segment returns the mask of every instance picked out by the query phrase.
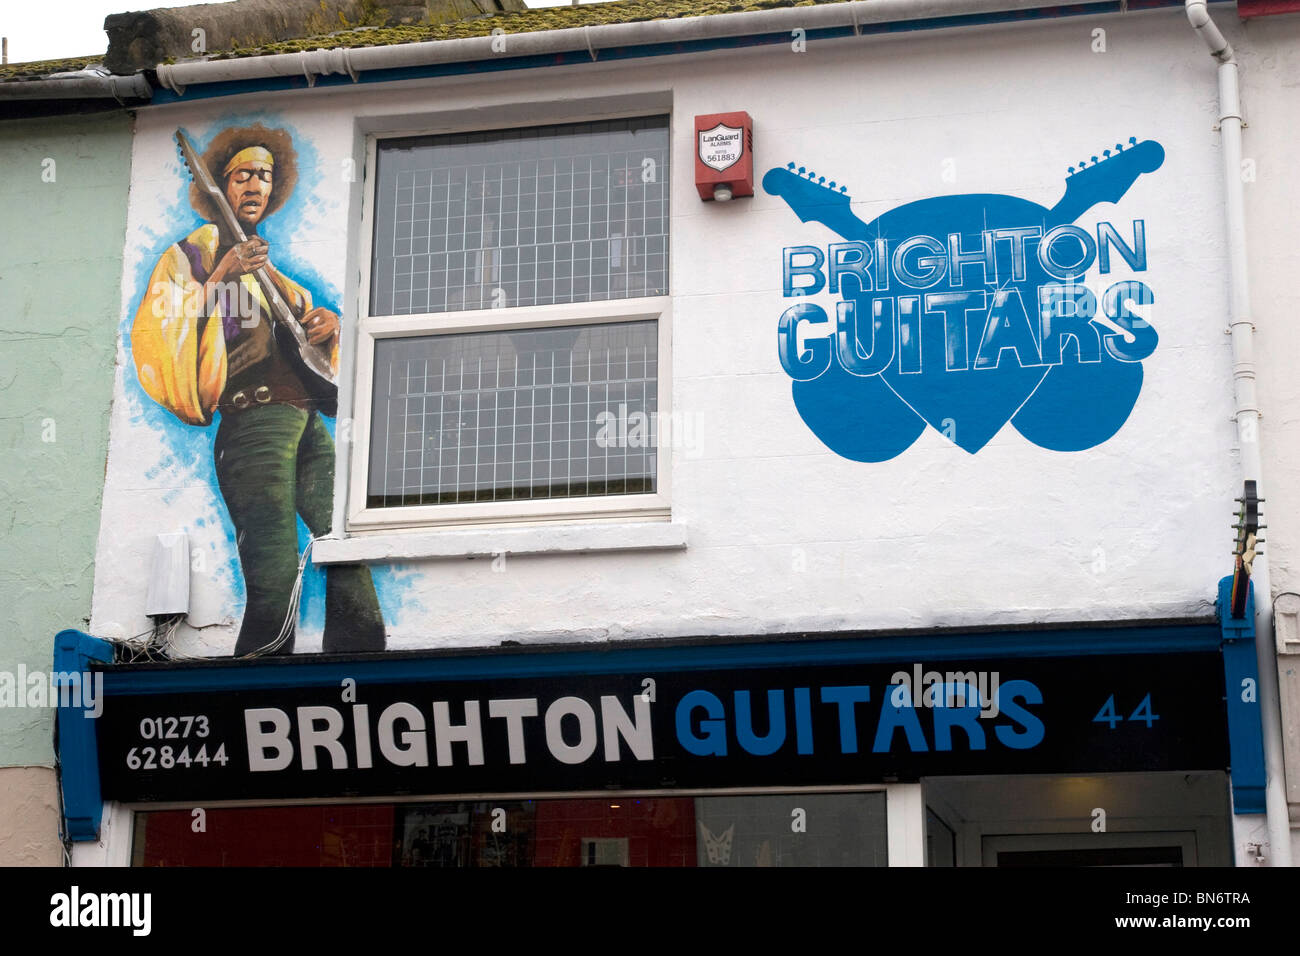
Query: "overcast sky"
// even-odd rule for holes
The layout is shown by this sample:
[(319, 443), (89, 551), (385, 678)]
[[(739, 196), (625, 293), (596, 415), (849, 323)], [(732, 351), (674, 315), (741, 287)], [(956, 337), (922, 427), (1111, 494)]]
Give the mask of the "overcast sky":
[[(10, 62), (43, 60), (103, 53), (107, 47), (107, 38), (103, 30), (103, 21), (108, 14), (162, 7), (181, 7), (211, 0), (174, 0), (167, 2), (144, 0), (3, 0), (0, 4), (0, 35), (7, 36)], [(531, 8), (568, 5), (571, 0), (525, 0)], [(605, 0), (582, 0), (583, 4)]]

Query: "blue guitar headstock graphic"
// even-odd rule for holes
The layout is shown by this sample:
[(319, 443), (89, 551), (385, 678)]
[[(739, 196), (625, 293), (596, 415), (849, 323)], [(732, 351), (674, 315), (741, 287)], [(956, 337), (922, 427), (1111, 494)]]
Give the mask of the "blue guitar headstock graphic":
[(1163, 164), (1165, 154), (1160, 144), (1150, 140), (1139, 143), (1131, 136), (1129, 149), (1118, 143), (1113, 150), (1103, 150), (1103, 157), (1092, 156), (1090, 162), (1082, 159), (1077, 166), (1069, 167), (1065, 194), (1052, 211), (1058, 222), (1072, 222), (1085, 211), (1100, 202), (1118, 203), (1141, 174), (1153, 172)]
[(844, 236), (862, 222), (851, 212), (850, 200), (845, 186), (837, 186), (833, 180), (828, 185), (824, 176), (817, 179), (816, 174), (799, 166), (798, 171), (792, 161), (785, 169), (772, 169), (764, 177), (762, 184), (767, 193), (783, 198), (802, 222), (818, 221)]
[(1123, 263), (1136, 272), (1146, 270), (1145, 223), (1100, 223), (1092, 233), (1072, 224), (1096, 204), (1119, 202), (1138, 179), (1162, 166), (1165, 152), (1158, 142), (1132, 139), (1068, 167), (1064, 196), (1051, 208), (1007, 195), (977, 194), (933, 197), (898, 206), (866, 224), (853, 213), (848, 188), (793, 163), (767, 171), (761, 183), (768, 193), (782, 198), (803, 222), (820, 222), (845, 240), (825, 247), (797, 246), (785, 250), (783, 282), (786, 296), (809, 296), (824, 290), (840, 296), (834, 316), (807, 300), (788, 307), (778, 326), (781, 363), (793, 379), (794, 404), (807, 425), (833, 451), (852, 460), (875, 462), (891, 459), (910, 447), (928, 424), (971, 454), (980, 450), (1009, 422), (1031, 443), (1057, 451), (1079, 451), (1105, 442), (1121, 428), (1136, 403), (1144, 377), (1141, 362), (1155, 350), (1158, 334), (1133, 308), (1155, 301), (1150, 287), (1136, 280), (1114, 282), (1099, 296), (1082, 283), (1095, 264), (1103, 275)]

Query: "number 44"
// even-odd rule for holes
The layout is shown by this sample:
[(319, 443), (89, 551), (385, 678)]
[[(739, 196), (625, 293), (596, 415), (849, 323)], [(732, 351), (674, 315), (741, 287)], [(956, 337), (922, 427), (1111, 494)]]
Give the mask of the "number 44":
[[(1115, 698), (1112, 693), (1092, 721), (1108, 723), (1109, 729), (1114, 730), (1117, 724), (1124, 719), (1117, 712), (1115, 708)], [(1160, 718), (1152, 712), (1150, 694), (1148, 693), (1134, 711), (1127, 719), (1131, 721), (1143, 721), (1148, 729)]]

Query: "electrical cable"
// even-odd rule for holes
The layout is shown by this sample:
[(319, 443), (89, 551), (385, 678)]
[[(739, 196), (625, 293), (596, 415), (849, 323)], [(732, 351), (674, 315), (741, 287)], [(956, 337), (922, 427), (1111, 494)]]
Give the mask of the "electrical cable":
[(300, 556), (296, 577), (290, 593), (290, 597), (284, 621), (278, 634), (271, 642), (245, 655), (241, 655), (238, 659), (247, 660), (274, 653), (284, 646), (296, 632), (298, 615), (301, 599), (305, 569), (315, 540), (315, 536), (309, 536), (306, 544)]
[[(111, 644), (120, 651), (123, 663), (205, 660), (210, 658), (185, 653), (178, 648), (177, 640), (181, 624), (187, 619), (186, 613), (155, 617), (153, 627), (129, 637), (100, 637), (99, 639)], [(275, 653), (283, 647), (296, 633), (298, 615), (300, 610), (305, 570), (316, 538), (310, 535), (298, 561), (297, 571), (282, 624), (275, 637), (266, 644), (235, 659), (249, 660)]]

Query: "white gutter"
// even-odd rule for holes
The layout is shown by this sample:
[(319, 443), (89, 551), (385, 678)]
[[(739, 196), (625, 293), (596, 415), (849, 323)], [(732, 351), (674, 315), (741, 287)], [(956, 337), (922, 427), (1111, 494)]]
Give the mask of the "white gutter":
[[(1258, 494), (1264, 498), (1260, 444), (1260, 414), (1256, 392), (1256, 377), (1246, 242), (1243, 181), (1240, 174), (1242, 151), (1242, 127), (1238, 66), (1233, 49), (1210, 17), (1205, 0), (1184, 0), (1187, 17), (1218, 63), (1220, 118), (1230, 279), (1230, 305), (1229, 326), (1233, 355), (1235, 403), (1243, 479), (1256, 481)], [(1261, 712), (1266, 776), (1266, 818), (1271, 847), (1268, 856), (1271, 866), (1291, 867), (1291, 841), (1284, 781), (1283, 742), (1270, 578), (1266, 554), (1256, 556), (1251, 576), (1255, 587), (1255, 618), (1258, 677), (1257, 697)]]
[(112, 98), (123, 104), (127, 99), (146, 100), (152, 98), (152, 88), (143, 75), (117, 76), (95, 68), (82, 71), (54, 74), (47, 78), (32, 80), (17, 79), (0, 82), (0, 100), (37, 100), (60, 99)]
[(952, 17), (1085, 6), (1093, 0), (855, 0), (848, 2), (682, 18), (371, 47), (340, 48), (222, 60), (199, 60), (155, 67), (160, 84), (180, 95), (190, 85), (282, 77), (306, 77), (310, 85), (320, 75), (349, 74), (355, 82), (361, 72), (585, 51), (594, 61), (602, 49), (678, 43), (712, 39), (851, 26), (855, 32), (868, 25)]

